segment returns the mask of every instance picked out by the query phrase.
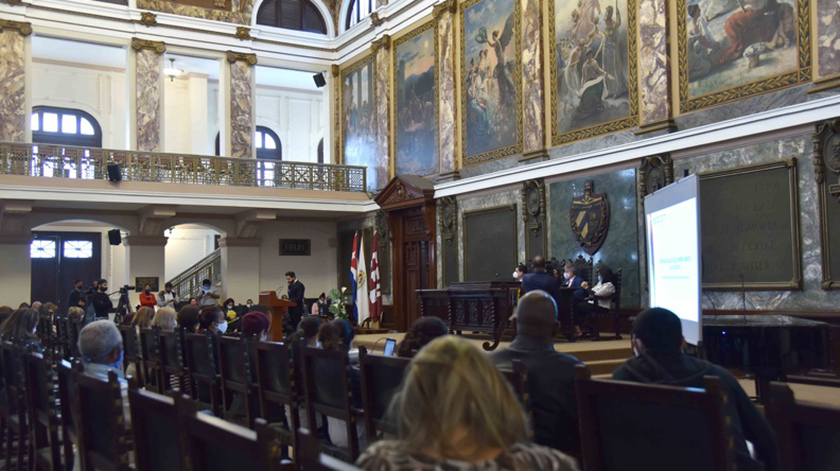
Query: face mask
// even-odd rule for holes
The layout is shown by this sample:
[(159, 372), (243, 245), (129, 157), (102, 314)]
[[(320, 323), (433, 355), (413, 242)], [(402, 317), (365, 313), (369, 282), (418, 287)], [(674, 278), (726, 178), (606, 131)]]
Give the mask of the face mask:
[(321, 349), (322, 347), (322, 345), (320, 341), (316, 341), (315, 348)]
[(210, 286), (204, 286), (202, 287), (203, 291), (208, 292), (210, 290)]
[(564, 272), (564, 279), (568, 280), (569, 279), (571, 278), (571, 274), (567, 272)]
[(148, 295), (150, 292), (150, 290), (148, 289), (146, 289), (144, 290), (146, 295)]
[(233, 309), (234, 307), (234, 305), (233, 304), (229, 304), (227, 305), (228, 309)]
[(122, 369), (124, 357), (124, 353), (121, 349), (119, 358), (116, 362), (109, 364), (105, 365), (107, 366), (121, 371)]
[(519, 275), (517, 271), (514, 271), (512, 275), (512, 278), (517, 279), (519, 278)]
[(253, 305), (250, 303), (246, 304), (247, 307), (249, 308)]
[(226, 323), (228, 322), (222, 322), (222, 323), (217, 325), (217, 327), (220, 333), (224, 334), (226, 332), (228, 324)]

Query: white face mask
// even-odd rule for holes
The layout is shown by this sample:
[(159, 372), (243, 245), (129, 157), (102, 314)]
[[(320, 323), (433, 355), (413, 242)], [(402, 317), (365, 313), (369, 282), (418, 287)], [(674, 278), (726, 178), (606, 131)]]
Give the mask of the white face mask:
[(571, 278), (571, 274), (568, 272), (564, 272), (564, 280), (565, 278), (567, 280)]
[(519, 274), (518, 271), (514, 271), (512, 275), (512, 278), (517, 279), (519, 278)]
[(234, 307), (234, 305), (233, 304), (229, 304), (227, 305), (228, 309), (233, 309)]
[(228, 326), (227, 322), (222, 322), (222, 323), (217, 325), (218, 330), (223, 334), (226, 332)]

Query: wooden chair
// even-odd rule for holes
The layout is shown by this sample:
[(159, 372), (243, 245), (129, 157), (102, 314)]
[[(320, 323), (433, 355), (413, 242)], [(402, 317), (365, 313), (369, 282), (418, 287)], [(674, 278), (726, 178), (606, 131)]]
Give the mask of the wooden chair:
[(215, 416), (222, 416), (222, 404), (217, 365), (217, 345), (215, 335), (208, 333), (201, 334), (185, 334), (187, 357), (187, 369), (189, 378), (191, 382), (192, 398), (208, 406)]
[(70, 320), (65, 316), (56, 316), (54, 320), (55, 326), (56, 339), (55, 352), (56, 358), (62, 359), (66, 359), (70, 357), (67, 325)]
[(369, 354), (365, 347), (359, 347), (361, 386), (365, 425), (369, 444), (378, 439), (379, 432), (395, 435), (397, 431), (397, 424), (389, 420), (388, 414), (393, 398), (400, 390), (405, 372), (411, 360), (407, 358), (382, 356)]
[(161, 373), (161, 367), (159, 337), (160, 327), (154, 327), (149, 329), (140, 329), (139, 337), (141, 364), (142, 368), (137, 370), (137, 375), (143, 377), (142, 383), (145, 384), (147, 389), (151, 389), (159, 393), (163, 393), (163, 386), (159, 380)]
[(60, 471), (64, 469), (61, 461), (61, 446), (58, 433), (60, 423), (56, 408), (56, 401), (52, 370), (50, 363), (37, 353), (29, 353), (24, 358), (24, 370), (30, 436), (30, 471)]
[[(5, 451), (6, 455), (6, 462), (5, 469), (9, 471), (13, 469), (24, 471), (26, 462), (28, 433), (24, 382), (21, 349), (9, 341), (1, 341), (0, 346), (0, 359), (2, 366), (3, 383), (5, 394), (5, 402), (2, 406), (3, 421), (5, 425), (6, 441)], [(17, 442), (15, 468), (12, 467), (13, 446)]]
[(299, 471), (362, 471), (361, 469), (322, 453), (321, 452), (318, 439), (307, 429), (302, 428), (297, 432), (301, 442), (298, 460), (299, 466)]
[[(273, 427), (275, 434), (275, 440), (283, 446), (293, 448), (297, 457), (297, 441), (296, 432), (300, 425), (299, 397), (297, 391), (298, 386), (295, 376), (295, 367), (291, 345), (277, 342), (258, 342), (255, 346), (257, 386), (260, 417), (271, 423), (282, 423), (283, 427)], [(287, 407), (289, 412), (288, 420), (283, 416)]]
[(562, 265), (563, 267), (572, 265), (575, 269), (575, 274), (591, 284), (593, 280), (593, 267), (594, 259), (592, 258), (586, 259), (583, 255), (579, 255), (576, 259), (570, 259)]
[(511, 362), (511, 369), (499, 368), (500, 373), (504, 376), (513, 389), (513, 391), (522, 405), (524, 411), (529, 414), (531, 410), (530, 405), (530, 397), (528, 389), (527, 376), (526, 369), (521, 359), (513, 359)]
[(77, 420), (79, 436), (79, 444), (78, 448), (84, 464), (83, 471), (131, 471), (129, 464), (129, 433), (126, 428), (126, 419), (123, 413), (121, 386), (115, 372), (110, 371), (107, 380), (80, 372), (74, 375), (77, 396), (78, 410)]
[(177, 332), (160, 330), (158, 339), (160, 367), (158, 380), (164, 392), (171, 389), (173, 384), (172, 377), (176, 378), (178, 387), (183, 392), (189, 394), (186, 368), (184, 366), (184, 359), (182, 355), (181, 335)]
[[(74, 458), (73, 445), (79, 443), (79, 436), (76, 415), (78, 408), (77, 397), (75, 391), (75, 374), (82, 372), (82, 365), (78, 362), (72, 365), (67, 361), (62, 360), (57, 365), (58, 391), (61, 416), (60, 421), (62, 433), (62, 443), (64, 462), (67, 470), (71, 469), (74, 462)], [(84, 457), (80, 454), (79, 458), (81, 470), (76, 471), (84, 470)]]
[(186, 459), (186, 445), (181, 432), (185, 427), (183, 419), (184, 415), (195, 413), (195, 404), (183, 395), (177, 395), (170, 397), (132, 387), (129, 390), (129, 399), (132, 418), (132, 426), (134, 437), (134, 448), (136, 459), (136, 471), (180, 471), (189, 469)]
[(780, 462), (784, 471), (819, 471), (840, 469), (840, 408), (832, 406), (794, 400), (793, 393), (787, 384), (771, 382), (765, 398), (765, 415), (778, 436)]
[[(257, 413), (257, 402), (252, 385), (256, 383), (252, 370), (251, 362), (254, 345), (254, 341), (238, 338), (221, 336), (218, 340), (220, 382), (226, 418), (231, 419), (240, 412), (244, 412), (247, 425), (252, 425)], [(240, 401), (244, 401), (244, 411), (232, 410), (237, 401), (236, 397), (241, 397)]]
[(140, 341), (135, 327), (131, 326), (118, 326), (123, 341), (124, 363), (124, 372), (129, 364), (134, 364), (137, 372), (136, 379), (140, 381), (141, 387), (145, 385), (143, 381), (144, 377), (141, 373), (143, 367), (141, 354)]
[(360, 450), (358, 432), (356, 424), (362, 412), (353, 407), (353, 395), (349, 377), (350, 369), (348, 353), (313, 348), (303, 346), (301, 350), (307, 422), (311, 429), (316, 428), (316, 413), (344, 421), (348, 440), (348, 449), (328, 444), (323, 445), (327, 453), (352, 463), (358, 458)]
[(75, 358), (77, 359), (81, 357), (78, 347), (78, 341), (82, 326), (81, 322), (74, 322), (73, 320), (67, 319), (67, 356), (64, 358)]
[(280, 469), (280, 460), (273, 442), (273, 435), (263, 420), (255, 419), (255, 430), (248, 429), (205, 414), (193, 413), (184, 418), (185, 425), (182, 430), (187, 451), (186, 456), (190, 463), (192, 470), (213, 471), (247, 470), (252, 471), (276, 471)]
[[(592, 317), (591, 321), (593, 325), (592, 340), (620, 340), (623, 338), (620, 334), (620, 313), (623, 269), (619, 268), (613, 274), (612, 284), (614, 285), (615, 290), (614, 294), (610, 296), (611, 307), (607, 313), (595, 313)], [(600, 337), (599, 318), (612, 319), (614, 335), (611, 337)]]
[(580, 424), (583, 468), (589, 471), (629, 471), (657, 469), (678, 469), (682, 471), (730, 471), (734, 465), (733, 438), (725, 417), (723, 388), (719, 377), (704, 377), (705, 390), (605, 380), (590, 379), (588, 368), (577, 366), (576, 391)]

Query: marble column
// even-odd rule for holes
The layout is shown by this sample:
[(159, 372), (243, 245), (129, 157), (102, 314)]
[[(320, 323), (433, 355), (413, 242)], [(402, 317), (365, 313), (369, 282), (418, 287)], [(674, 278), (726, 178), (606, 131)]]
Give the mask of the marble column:
[(390, 52), (391, 42), (389, 34), (373, 42), (370, 49), (375, 53), (374, 63), (374, 89), (376, 108), (377, 150), (376, 156), (377, 190), (383, 188), (389, 181), (390, 132), (389, 119), (390, 83), (389, 78), (391, 67), (391, 56)]
[[(163, 236), (147, 236), (131, 235), (123, 239), (127, 252), (126, 257), (128, 261), (128, 285), (134, 285), (137, 277), (158, 277), (160, 286), (163, 287), (165, 281), (165, 248), (168, 238)], [(139, 293), (130, 293), (132, 305), (139, 304)]]
[(672, 128), (671, 80), (668, 43), (668, 21), (666, 13), (668, 9), (668, 0), (639, 0), (639, 64), (641, 108), (641, 122), (639, 133), (651, 132)]
[(27, 140), (26, 131), (27, 120), (26, 103), (26, 37), (32, 33), (32, 28), (30, 23), (12, 21), (0, 19), (0, 141), (23, 142)]
[(253, 139), (255, 124), (253, 96), (254, 92), (254, 67), (257, 63), (257, 58), (255, 54), (251, 54), (228, 51), (227, 57), (230, 67), (230, 113), (231, 157), (250, 158), (253, 154)]
[(523, 140), (524, 146), (523, 153), (529, 153), (545, 149), (545, 113), (543, 59), (543, 34), (542, 30), (543, 16), (542, 2), (538, 0), (521, 0), (522, 22), (522, 41), (523, 69), (522, 80), (524, 113)]
[(130, 46), (135, 51), (136, 119), (137, 151), (160, 152), (162, 148), (163, 96), (162, 70), (163, 54), (166, 50), (165, 43), (133, 38)]
[(449, 0), (434, 7), (433, 13), (438, 23), (438, 39), (439, 43), (438, 72), (439, 101), (438, 116), (440, 140), (441, 179), (450, 179), (457, 176), (458, 166), (456, 160), (456, 105), (455, 82), (455, 47), (453, 23), (456, 4), (453, 0)]
[(342, 121), (340, 116), (341, 102), (341, 88), (340, 67), (336, 64), (332, 64), (331, 69), (333, 97), (332, 103), (333, 107), (332, 127), (333, 131), (332, 135), (333, 153), (332, 163), (337, 164), (343, 164), (343, 155), (341, 151), (341, 127)]
[(0, 235), (0, 258), (3, 262), (4, 267), (14, 267), (14, 269), (8, 269), (0, 270), (0, 300), (5, 304), (16, 306), (23, 301), (30, 302), (31, 284), (31, 271), (30, 246), (32, 239), (32, 234), (22, 235)]

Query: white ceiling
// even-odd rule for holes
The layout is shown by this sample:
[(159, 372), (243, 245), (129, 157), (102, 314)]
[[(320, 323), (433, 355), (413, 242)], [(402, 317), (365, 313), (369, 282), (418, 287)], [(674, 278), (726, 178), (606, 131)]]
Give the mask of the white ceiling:
[(312, 91), (320, 90), (315, 85), (313, 78), (314, 72), (293, 70), (260, 66), (256, 66), (256, 75), (255, 79), (257, 85), (273, 86)]
[(42, 36), (33, 36), (32, 41), (32, 53), (34, 59), (50, 60), (83, 64), (104, 67), (125, 68), (127, 55), (126, 48), (53, 38)]
[(164, 58), (164, 67), (169, 67), (171, 63), (169, 59), (175, 59), (174, 66), (187, 72), (196, 73), (207, 75), (210, 79), (219, 80), (219, 74), (220, 60), (210, 59), (167, 53)]

